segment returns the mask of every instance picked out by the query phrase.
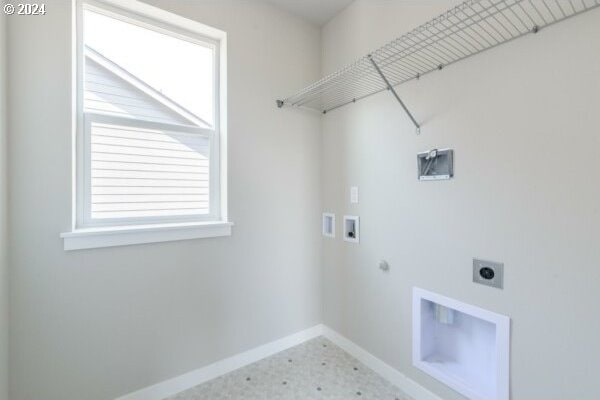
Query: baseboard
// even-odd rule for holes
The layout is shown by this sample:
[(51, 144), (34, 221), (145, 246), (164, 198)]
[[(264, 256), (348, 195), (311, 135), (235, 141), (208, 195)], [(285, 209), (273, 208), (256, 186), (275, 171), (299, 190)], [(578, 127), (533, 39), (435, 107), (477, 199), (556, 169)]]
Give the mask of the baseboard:
[(308, 329), (228, 358), (179, 376), (120, 397), (115, 400), (161, 400), (260, 360), (320, 336), (324, 336), (341, 348), (416, 400), (442, 400), (441, 398), (424, 388), (395, 369), (340, 334), (325, 325), (318, 325)]
[(317, 337), (323, 335), (324, 325), (318, 325), (308, 329), (228, 358), (182, 375), (120, 397), (115, 400), (162, 400), (168, 397), (218, 377), (292, 347)]
[(400, 372), (383, 361), (368, 352), (350, 340), (328, 327), (323, 326), (323, 335), (345, 351), (357, 359), (387, 380), (399, 388), (405, 393), (415, 400), (443, 400), (434, 394), (404, 375)]

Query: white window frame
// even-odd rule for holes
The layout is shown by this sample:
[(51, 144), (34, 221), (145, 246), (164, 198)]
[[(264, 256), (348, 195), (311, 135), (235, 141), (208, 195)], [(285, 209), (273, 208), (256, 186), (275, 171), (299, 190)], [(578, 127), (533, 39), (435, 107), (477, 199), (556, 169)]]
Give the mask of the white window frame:
[[(227, 219), (226, 108), (226, 33), (221, 31), (134, 0), (75, 0), (74, 31), (75, 60), (74, 65), (74, 135), (73, 158), (74, 172), (73, 211), (71, 231), (63, 234), (65, 250), (79, 249), (230, 235), (232, 225)], [(84, 112), (84, 71), (83, 10), (89, 10), (149, 29), (211, 48), (214, 52), (214, 123), (212, 129), (174, 125), (105, 114)], [(210, 138), (209, 177), (209, 215), (171, 216), (91, 220), (91, 127), (93, 123), (101, 123), (169, 131), (179, 134), (199, 134)]]

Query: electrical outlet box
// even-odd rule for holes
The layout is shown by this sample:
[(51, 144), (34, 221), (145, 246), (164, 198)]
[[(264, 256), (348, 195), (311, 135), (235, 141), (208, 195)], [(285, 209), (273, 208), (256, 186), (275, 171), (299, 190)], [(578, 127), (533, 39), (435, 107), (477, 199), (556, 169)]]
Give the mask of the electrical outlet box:
[(343, 225), (344, 229), (344, 240), (348, 242), (355, 243), (359, 243), (360, 228), (359, 223), (359, 216), (344, 216), (344, 221)]
[(504, 264), (502, 263), (477, 259), (473, 259), (473, 282), (501, 289), (503, 289), (503, 278)]

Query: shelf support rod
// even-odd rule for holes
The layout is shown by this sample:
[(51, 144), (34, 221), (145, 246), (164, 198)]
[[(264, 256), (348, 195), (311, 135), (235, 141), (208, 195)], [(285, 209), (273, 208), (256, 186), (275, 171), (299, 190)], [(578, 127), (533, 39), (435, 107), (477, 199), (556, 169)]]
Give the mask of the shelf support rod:
[(392, 91), (391, 92), (400, 104), (415, 126), (416, 128), (416, 135), (420, 134), (420, 126), (399, 96), (391, 84), (381, 70), (370, 54), (368, 57), (375, 69), (378, 73), (386, 85), (388, 90)]

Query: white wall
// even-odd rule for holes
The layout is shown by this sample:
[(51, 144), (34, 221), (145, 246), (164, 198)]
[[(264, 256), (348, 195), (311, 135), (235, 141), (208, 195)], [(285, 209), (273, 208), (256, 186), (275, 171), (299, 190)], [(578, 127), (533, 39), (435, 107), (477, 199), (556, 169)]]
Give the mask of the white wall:
[(235, 224), (233, 237), (70, 252), (63, 251), (59, 233), (69, 230), (71, 213), (71, 104), (70, 1), (47, 1), (47, 16), (15, 18), (9, 21), (9, 49), (11, 118), (9, 148), (10, 153), (11, 317), (11, 400), (108, 400), (312, 326), (321, 321), (319, 239), (319, 145), (319, 116), (276, 109), (274, 99), (319, 76), (320, 31), (316, 28), (271, 7), (246, 1), (204, 2), (151, 1), (156, 4), (226, 31), (229, 45), (229, 215)]
[(8, 400), (8, 307), (8, 282), (7, 241), (6, 200), (7, 198), (6, 147), (7, 109), (6, 104), (6, 70), (7, 66), (6, 53), (6, 15), (0, 12), (0, 400)]
[[(323, 121), (323, 210), (361, 215), (361, 241), (359, 245), (323, 239), (324, 322), (447, 400), (461, 397), (411, 366), (411, 289), (415, 285), (510, 316), (512, 320), (511, 383), (513, 400), (600, 399), (596, 361), (600, 356), (600, 321), (597, 316), (600, 246), (600, 187), (595, 177), (600, 143), (598, 106), (600, 102), (600, 10), (596, 10), (460, 63), (399, 88), (399, 92), (418, 119), (424, 122), (421, 136), (416, 136), (408, 119), (390, 93), (383, 93), (326, 115)], [(359, 0), (323, 28), (323, 72), (340, 67), (452, 6), (448, 1), (393, 1)], [(455, 180), (443, 182), (417, 182), (416, 153), (434, 147), (455, 149)], [(505, 262), (505, 289), (501, 291), (471, 283), (472, 256)], [(360, 205), (349, 205), (349, 185), (360, 186)], [(392, 269), (387, 275), (377, 268), (379, 259), (388, 259)]]

